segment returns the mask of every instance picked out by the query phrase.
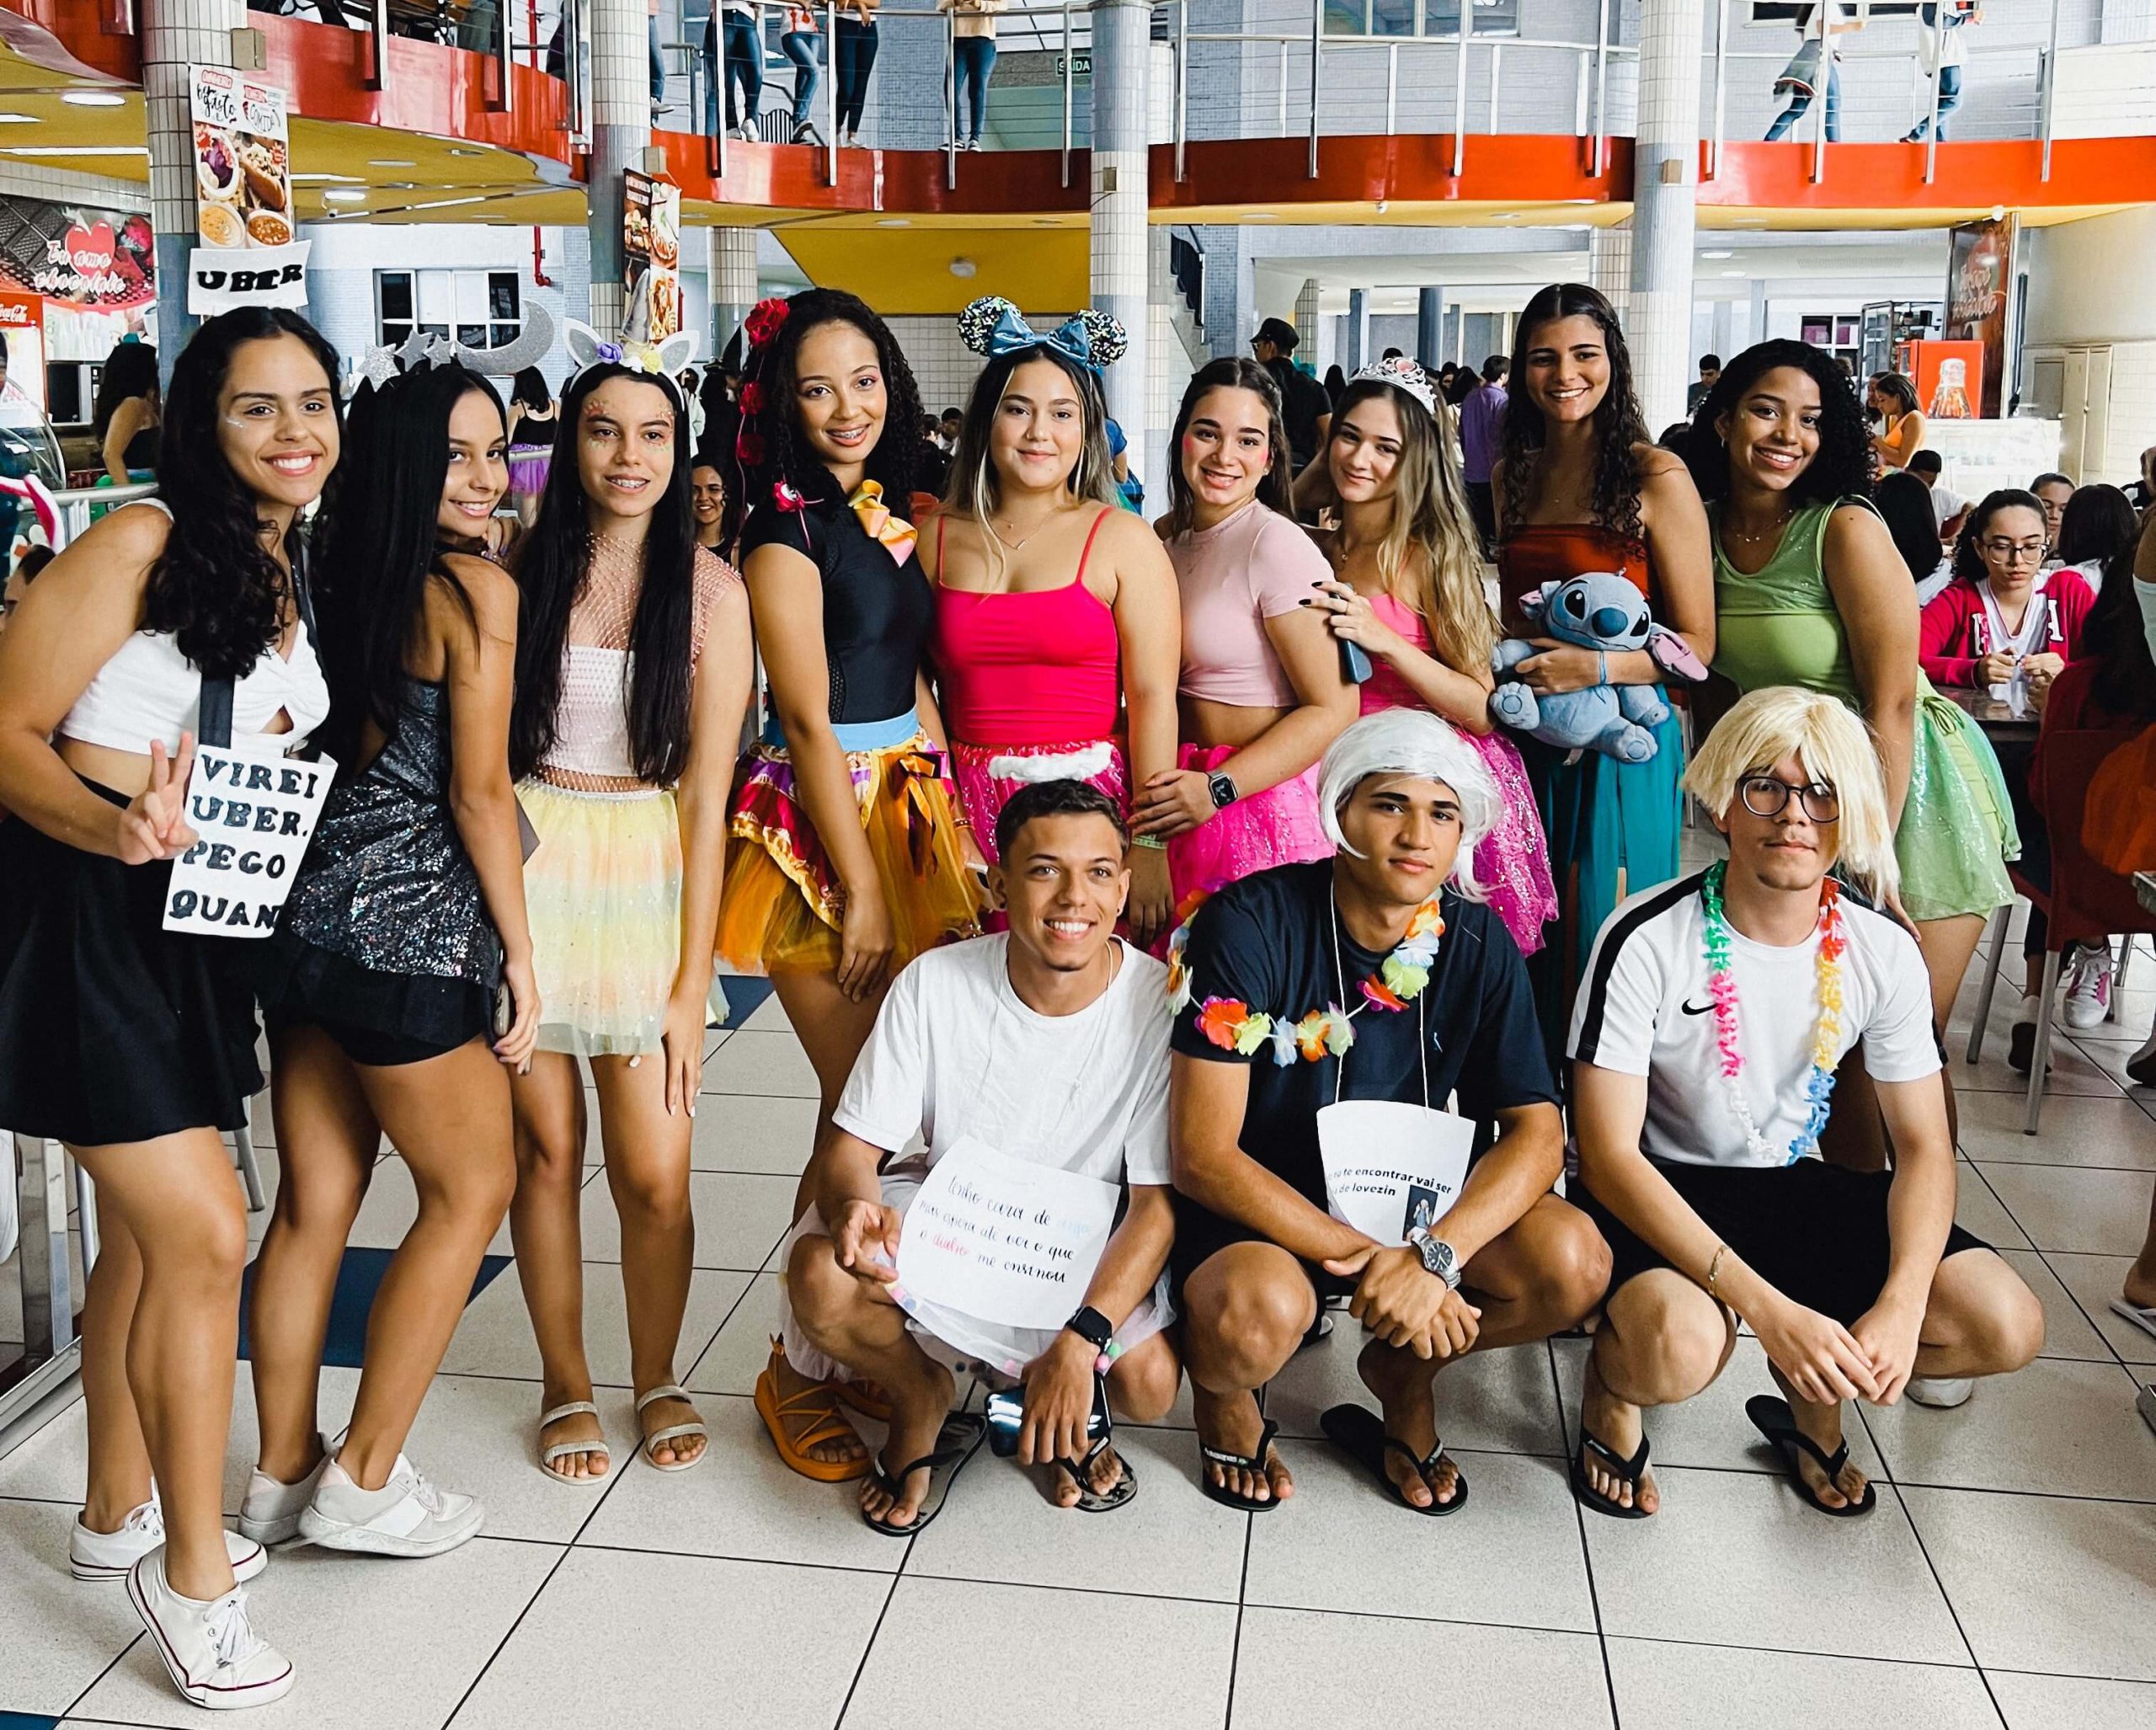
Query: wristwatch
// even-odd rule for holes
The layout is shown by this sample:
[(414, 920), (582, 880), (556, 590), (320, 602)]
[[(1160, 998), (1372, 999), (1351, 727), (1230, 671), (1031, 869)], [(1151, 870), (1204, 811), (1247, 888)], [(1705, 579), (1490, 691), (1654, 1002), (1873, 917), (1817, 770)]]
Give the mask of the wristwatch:
[(1240, 796), (1239, 790), (1232, 777), (1224, 773), (1214, 772), (1207, 776), (1209, 792), (1216, 809), (1224, 809), (1235, 801)]
[(1406, 1244), (1417, 1251), (1427, 1272), (1443, 1280), (1449, 1290), (1458, 1290), (1462, 1277), (1456, 1254), (1452, 1246), (1431, 1234), (1427, 1228), (1417, 1225), (1407, 1234)]
[(1114, 1327), (1105, 1315), (1090, 1306), (1081, 1306), (1065, 1324), (1066, 1330), (1075, 1333), (1089, 1344), (1099, 1354), (1107, 1354), (1113, 1338)]

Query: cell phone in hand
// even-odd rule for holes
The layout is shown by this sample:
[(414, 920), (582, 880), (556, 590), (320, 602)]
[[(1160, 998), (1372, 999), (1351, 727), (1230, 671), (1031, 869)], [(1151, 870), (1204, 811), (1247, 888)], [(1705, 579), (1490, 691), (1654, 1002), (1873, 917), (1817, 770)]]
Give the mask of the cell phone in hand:
[(1366, 652), (1358, 644), (1343, 639), (1339, 644), (1342, 677), (1352, 684), (1359, 685), (1369, 681), (1373, 674), (1373, 665)]

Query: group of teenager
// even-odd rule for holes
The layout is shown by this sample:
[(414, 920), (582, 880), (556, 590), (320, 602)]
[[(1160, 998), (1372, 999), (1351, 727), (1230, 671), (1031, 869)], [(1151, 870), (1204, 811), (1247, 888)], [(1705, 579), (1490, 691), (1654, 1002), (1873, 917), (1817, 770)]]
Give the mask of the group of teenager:
[[(1262, 1512), (1293, 1492), (1262, 1391), (1344, 1299), (1374, 1404), (1326, 1412), (1325, 1431), (1409, 1509), (1457, 1512), (1470, 1486), (1441, 1442), (1444, 1364), (1595, 1320), (1573, 1490), (1598, 1514), (1655, 1512), (1644, 1412), (1698, 1393), (1750, 1326), (1781, 1390), (1749, 1407), (1812, 1507), (1847, 1515), (1873, 1503), (1841, 1440), (1842, 1404), (2012, 1370), (2038, 1349), (2041, 1311), (2005, 1263), (1955, 1225), (1951, 1108), (1936, 1040), (2016, 843), (2011, 808), (1984, 739), (1924, 681), (1911, 586), (1869, 501), (1874, 458), (1854, 398), (1817, 350), (1772, 342), (1735, 357), (1700, 407), (1684, 461), (1647, 441), (1616, 317), (1593, 290), (1560, 285), (1522, 312), (1492, 478), (1500, 607), (1491, 608), (1450, 414), (1412, 361), (1385, 361), (1348, 382), (1312, 461), (1294, 473), (1275, 380), (1256, 360), (1214, 360), (1183, 392), (1158, 523), (1123, 508), (1101, 387), (1122, 333), (1097, 314), (1036, 331), (1006, 302), (969, 307), (960, 334), (984, 360), (932, 513), (915, 503), (921, 404), (890, 329), (855, 296), (811, 288), (750, 314), (732, 449), (695, 449), (675, 354), (577, 330), (529, 529), (502, 535), (512, 426), (489, 382), (448, 360), (339, 398), (336, 355), (291, 313), (227, 313), (194, 334), (165, 393), (159, 499), (112, 511), (45, 569), (0, 643), (0, 1124), (66, 1142), (95, 1181), (103, 1241), (83, 1319), (89, 1483), (69, 1550), (78, 1578), (123, 1581), (177, 1687), (200, 1706), (253, 1706), (290, 1690), (292, 1666), (253, 1629), (243, 1586), (280, 1542), (423, 1557), (473, 1536), (484, 1510), (419, 1471), (405, 1441), (504, 1214), (543, 1365), (536, 1463), (570, 1487), (616, 1471), (585, 1356), (579, 1199), (591, 1109), (616, 1211), (641, 1461), (692, 1468), (710, 1442), (675, 1359), (694, 1252), (687, 1172), (718, 973), (767, 976), (817, 1076), (819, 1108), (784, 1252), (782, 1319), (755, 1402), (787, 1466), (857, 1492), (869, 1527), (904, 1537), (937, 1514), (985, 1426), (953, 1404), (961, 1373), (1018, 1394), (1015, 1450), (1062, 1506), (1106, 1512), (1137, 1492), (1112, 1421), (1158, 1421), (1188, 1375), (1205, 1495)], [(940, 1158), (978, 1146), (1118, 1187), (1117, 1223), (1067, 1324), (1046, 1330), (937, 1307), (896, 1288), (907, 1209)], [(1661, 657), (1559, 641), (1521, 603), (1593, 574), (1629, 585), (1677, 643), (1742, 693), (1691, 761), (1673, 714), (1642, 761), (1546, 746), (1492, 720), (1497, 638), (1531, 639), (1517, 675), (1545, 696), (1661, 681)], [(164, 929), (172, 864), (211, 834), (194, 750), (226, 736), (259, 759), (326, 752), (336, 783), (270, 936), (246, 941)], [(1481, 1124), (1458, 1196), (1384, 1241), (1348, 1224), (1326, 1187), (1326, 1112), (1369, 1100)], [(411, 1171), (419, 1212), (376, 1293), (350, 1427), (324, 1437), (316, 1386), (341, 1254), (386, 1136)], [(280, 1182), (248, 1316), (259, 1445), (236, 1532), (220, 1510), (248, 1232), (223, 1141), (260, 1087), (256, 1015), (267, 1028)], [(1688, 793), (1728, 840), (1726, 863), (1679, 875), (1679, 818)], [(872, 1450), (848, 1410), (889, 1424)]]

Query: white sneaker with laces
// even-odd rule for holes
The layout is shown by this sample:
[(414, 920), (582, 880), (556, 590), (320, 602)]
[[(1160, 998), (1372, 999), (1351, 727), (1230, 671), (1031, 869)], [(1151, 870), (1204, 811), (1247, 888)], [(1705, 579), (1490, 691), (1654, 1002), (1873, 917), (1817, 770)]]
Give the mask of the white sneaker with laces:
[(210, 1602), (189, 1599), (173, 1590), (166, 1581), (161, 1547), (136, 1561), (126, 1575), (129, 1598), (152, 1636), (153, 1646), (180, 1694), (193, 1705), (211, 1710), (237, 1710), (270, 1704), (290, 1693), (295, 1677), (291, 1662), (253, 1632), (247, 1610), (247, 1593), (243, 1587)]
[[(153, 1492), (152, 1500), (131, 1510), (120, 1529), (109, 1534), (93, 1532), (77, 1517), (70, 1530), (69, 1570), (77, 1580), (99, 1582), (121, 1580), (137, 1561), (163, 1545), (166, 1535), (160, 1503)], [(236, 1578), (243, 1583), (259, 1574), (267, 1564), (264, 1546), (239, 1533), (227, 1532), (227, 1546)]]
[(2101, 1025), (2108, 1015), (2111, 983), (2111, 958), (2108, 945), (2098, 947), (2084, 945), (2078, 948), (2068, 977), (2061, 1013), (2068, 1028), (2087, 1031)]
[(1952, 1409), (1965, 1404), (1972, 1397), (1974, 1384), (1972, 1378), (1929, 1378), (1913, 1377), (1906, 1385), (1905, 1391), (1908, 1398), (1918, 1404), (1935, 1409)]
[(275, 1546), (289, 1542), (298, 1535), (301, 1514), (312, 1500), (332, 1454), (327, 1444), (323, 1444), (323, 1453), (315, 1467), (296, 1482), (286, 1485), (257, 1469), (251, 1476), (238, 1520), (240, 1532), (264, 1546)]
[(310, 1503), (299, 1516), (299, 1535), (320, 1546), (397, 1557), (418, 1558), (442, 1554), (477, 1535), (484, 1520), (484, 1508), (478, 1498), (435, 1487), (400, 1453), (383, 1488), (371, 1492), (360, 1488), (334, 1459), (326, 1465)]

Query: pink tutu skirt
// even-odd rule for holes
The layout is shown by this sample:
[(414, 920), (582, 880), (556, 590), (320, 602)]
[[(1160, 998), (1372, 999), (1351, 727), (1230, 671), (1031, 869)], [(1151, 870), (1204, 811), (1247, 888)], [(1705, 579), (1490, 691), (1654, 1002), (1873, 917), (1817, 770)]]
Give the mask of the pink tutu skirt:
[(552, 446), (531, 446), (513, 445), (510, 450), (509, 479), (511, 494), (536, 497), (543, 493), (551, 467)]
[[(1315, 764), (1299, 775), (1264, 791), (1235, 800), (1196, 829), (1171, 838), (1167, 845), (1171, 889), (1178, 910), (1193, 890), (1211, 894), (1251, 873), (1281, 865), (1330, 857), (1335, 851), (1320, 821)], [(1204, 747), (1187, 744), (1178, 749), (1178, 767), (1209, 772), (1235, 755), (1235, 747)]]
[(1123, 750), (1118, 740), (1102, 740), (1036, 745), (986, 746), (952, 740), (949, 761), (961, 812), (971, 826), (976, 846), (989, 863), (997, 862), (996, 823), (1005, 805), (1021, 788), (1033, 782), (1065, 779), (1079, 781), (1107, 795), (1128, 818), (1129, 802), (1129, 771)]
[(1535, 798), (1518, 747), (1500, 730), (1481, 736), (1462, 733), (1481, 756), (1502, 796), (1503, 809), (1499, 822), (1478, 846), (1474, 855), (1475, 874), (1485, 890), (1487, 904), (1502, 920), (1524, 957), (1543, 948), (1543, 924), (1557, 918), (1560, 908)]

